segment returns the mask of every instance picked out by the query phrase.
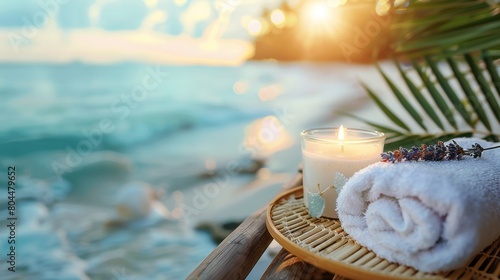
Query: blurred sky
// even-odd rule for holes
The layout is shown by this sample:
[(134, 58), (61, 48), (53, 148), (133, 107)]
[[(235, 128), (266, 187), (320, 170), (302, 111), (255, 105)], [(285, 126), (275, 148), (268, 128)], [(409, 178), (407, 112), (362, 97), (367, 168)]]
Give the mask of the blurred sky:
[(260, 16), (264, 7), (277, 7), (282, 1), (250, 0), (21, 0), (1, 0), (0, 8), (0, 62), (60, 62), (81, 61), (95, 63), (107, 63), (121, 61), (141, 61), (155, 63), (236, 65), (250, 57), (253, 51), (252, 41), (245, 25), (253, 18)]

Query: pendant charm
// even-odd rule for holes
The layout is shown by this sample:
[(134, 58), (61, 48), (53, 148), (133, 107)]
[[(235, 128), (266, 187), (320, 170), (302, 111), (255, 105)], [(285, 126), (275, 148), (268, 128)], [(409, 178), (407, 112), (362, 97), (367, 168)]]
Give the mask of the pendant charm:
[(322, 216), (325, 208), (325, 202), (320, 192), (316, 193), (313, 193), (308, 190), (307, 191), (307, 201), (308, 201), (307, 205), (308, 211), (311, 217), (318, 218)]

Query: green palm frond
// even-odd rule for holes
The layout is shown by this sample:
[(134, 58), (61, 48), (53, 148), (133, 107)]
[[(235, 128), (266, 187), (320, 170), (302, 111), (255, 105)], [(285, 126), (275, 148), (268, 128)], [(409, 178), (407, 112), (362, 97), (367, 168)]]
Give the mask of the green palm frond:
[[(500, 48), (500, 37), (498, 33), (500, 26), (500, 15), (498, 11), (500, 4), (496, 1), (468, 0), (455, 0), (425, 1), (412, 0), (406, 1), (408, 6), (403, 13), (396, 14), (392, 17), (393, 21), (391, 25), (395, 42), (395, 52), (413, 58), (425, 55), (436, 55), (441, 58), (446, 50), (448, 54), (464, 54), (476, 50)], [(396, 6), (394, 9), (402, 10)], [(393, 1), (397, 3), (402, 1)]]
[(490, 74), (491, 79), (499, 97), (500, 97), (500, 76), (497, 71), (495, 71), (496, 67), (493, 61), (493, 57), (500, 57), (500, 51), (483, 51), (482, 54), (483, 60), (487, 67)]
[[(488, 80), (498, 74), (498, 68), (480, 64), (479, 59), (470, 54), (459, 57), (447, 57), (448, 64), (436, 62), (433, 57), (427, 57), (423, 62), (411, 61), (412, 66), (404, 71), (398, 62), (395, 63), (401, 77), (407, 88), (405, 92), (396, 86), (396, 79), (390, 78), (388, 73), (381, 68), (377, 67), (380, 74), (401, 106), (406, 110), (408, 117), (399, 116), (392, 110), (396, 105), (365, 85), (363, 86), (374, 101), (391, 122), (391, 124), (379, 124), (355, 116), (378, 130), (383, 131), (388, 135), (387, 148), (391, 149), (421, 143), (431, 143), (437, 140), (445, 141), (457, 137), (480, 137), (493, 141), (500, 141), (500, 122), (498, 105), (500, 100), (500, 94)], [(446, 78), (444, 75), (445, 65), (454, 74)], [(411, 122), (417, 123), (424, 132), (416, 132)], [(492, 57), (485, 58), (485, 52), (482, 52), (482, 59), (497, 59)], [(454, 89), (451, 84), (455, 84)]]
[[(417, 0), (401, 1), (396, 0), (388, 2), (392, 5), (391, 14), (391, 32), (393, 39), (393, 51), (396, 58), (394, 62), (400, 77), (392, 77), (377, 64), (378, 71), (397, 101), (392, 103), (367, 85), (362, 84), (368, 94), (391, 122), (381, 124), (356, 116), (352, 116), (387, 134), (386, 148), (390, 149), (423, 143), (434, 143), (438, 140), (444, 141), (457, 137), (477, 137), (496, 142), (500, 141), (500, 69), (499, 65), (500, 57), (500, 1), (464, 0), (421, 1)], [(397, 114), (395, 106), (399, 106), (405, 110), (404, 114)], [(397, 86), (403, 81), (405, 86)]]

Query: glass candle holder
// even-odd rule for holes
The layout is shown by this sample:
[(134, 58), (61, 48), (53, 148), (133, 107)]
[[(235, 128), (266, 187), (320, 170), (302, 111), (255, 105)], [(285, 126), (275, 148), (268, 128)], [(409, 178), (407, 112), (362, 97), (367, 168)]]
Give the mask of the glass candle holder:
[(305, 130), (301, 133), (304, 200), (309, 213), (313, 217), (319, 217), (338, 218), (336, 210), (336, 201), (341, 188), (350, 177), (356, 172), (368, 166), (381, 160), (380, 155), (383, 151), (386, 135), (380, 132), (357, 129), (346, 129), (341, 126), (340, 128), (325, 128)]

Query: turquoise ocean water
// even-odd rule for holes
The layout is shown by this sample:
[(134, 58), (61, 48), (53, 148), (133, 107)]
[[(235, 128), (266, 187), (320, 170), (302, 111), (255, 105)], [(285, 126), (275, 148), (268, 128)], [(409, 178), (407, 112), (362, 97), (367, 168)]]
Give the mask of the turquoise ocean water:
[[(22, 64), (0, 65), (0, 168), (4, 174), (8, 166), (16, 166), (16, 213), (18, 217), (16, 232), (16, 273), (9, 273), (7, 259), (7, 189), (0, 194), (2, 227), (0, 231), (0, 279), (183, 279), (216, 246), (206, 233), (195, 230), (191, 224), (183, 222), (183, 212), (179, 210), (179, 203), (189, 203), (194, 190), (210, 181), (209, 171), (222, 170), (227, 162), (234, 160), (244, 165), (252, 158), (265, 158), (267, 173), (294, 174), (300, 161), (299, 133), (302, 129), (326, 125), (341, 125), (330, 109), (363, 95), (355, 79), (338, 65), (284, 64), (269, 62), (248, 62), (239, 67), (191, 66), (173, 66), (126, 63), (107, 65), (95, 65), (79, 63), (63, 64)], [(102, 226), (114, 215), (114, 200), (122, 185), (131, 181), (145, 182), (163, 193), (161, 202), (176, 218), (171, 222), (133, 224), (111, 229)], [(235, 175), (230, 187), (237, 188), (253, 178), (251, 174)], [(7, 174), (0, 176), (0, 182), (6, 186)]]

